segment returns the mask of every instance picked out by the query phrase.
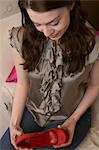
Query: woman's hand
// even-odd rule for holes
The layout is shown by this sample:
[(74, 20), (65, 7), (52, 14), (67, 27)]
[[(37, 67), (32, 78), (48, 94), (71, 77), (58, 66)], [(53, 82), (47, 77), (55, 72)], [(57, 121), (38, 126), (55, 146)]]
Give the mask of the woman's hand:
[(53, 146), (54, 148), (58, 148), (67, 146), (71, 144), (74, 134), (75, 128), (77, 122), (73, 117), (69, 117), (63, 124), (58, 126), (58, 128), (61, 128), (67, 131), (69, 135), (69, 139), (68, 142), (62, 145), (58, 146)]
[(15, 142), (17, 136), (20, 136), (23, 132), (21, 127), (19, 126), (10, 125), (10, 132), (11, 144), (18, 150), (18, 148)]
[(31, 149), (25, 148), (17, 147), (16, 142), (15, 144), (16, 138), (16, 137), (21, 135), (23, 132), (22, 128), (20, 126), (16, 126), (10, 125), (10, 133), (11, 143), (15, 148), (17, 150), (33, 150)]

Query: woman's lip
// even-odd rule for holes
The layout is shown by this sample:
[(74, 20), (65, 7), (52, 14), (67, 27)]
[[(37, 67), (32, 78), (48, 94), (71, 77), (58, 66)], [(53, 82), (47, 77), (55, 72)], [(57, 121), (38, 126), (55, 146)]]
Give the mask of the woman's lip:
[(50, 37), (50, 38), (54, 38), (58, 36), (59, 33), (55, 34), (57, 35), (51, 36)]

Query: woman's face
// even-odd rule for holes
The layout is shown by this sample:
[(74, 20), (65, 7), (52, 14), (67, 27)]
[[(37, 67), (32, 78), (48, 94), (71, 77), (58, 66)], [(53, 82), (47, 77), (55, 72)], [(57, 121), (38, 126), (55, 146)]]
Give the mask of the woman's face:
[(50, 11), (44, 12), (40, 12), (34, 11), (31, 9), (27, 9), (28, 14), (31, 20), (34, 24), (37, 30), (41, 32), (43, 32), (43, 34), (47, 37), (48, 37), (53, 40), (56, 40), (60, 39), (67, 29), (70, 23), (70, 7), (66, 8), (68, 7), (61, 7), (63, 8), (54, 9)]

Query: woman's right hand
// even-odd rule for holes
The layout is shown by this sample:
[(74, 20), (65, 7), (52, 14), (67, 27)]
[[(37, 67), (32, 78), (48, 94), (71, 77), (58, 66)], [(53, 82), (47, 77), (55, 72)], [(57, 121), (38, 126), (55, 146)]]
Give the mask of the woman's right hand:
[(11, 144), (14, 146), (16, 150), (19, 150), (19, 147), (17, 147), (16, 142), (15, 144), (16, 138), (16, 137), (21, 135), (23, 132), (22, 128), (19, 126), (10, 125), (10, 132)]
[(17, 147), (16, 142), (15, 144), (16, 138), (16, 137), (21, 135), (23, 132), (22, 128), (19, 126), (10, 125), (10, 133), (11, 143), (14, 147), (16, 150), (31, 150), (33, 149), (25, 148)]

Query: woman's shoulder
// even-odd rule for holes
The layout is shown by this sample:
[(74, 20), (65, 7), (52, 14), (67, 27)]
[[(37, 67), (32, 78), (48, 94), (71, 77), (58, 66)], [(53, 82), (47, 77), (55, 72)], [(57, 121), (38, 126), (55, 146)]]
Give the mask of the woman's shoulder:
[(13, 39), (19, 41), (17, 42), (21, 42), (24, 30), (25, 29), (21, 26), (17, 26), (19, 27), (12, 27), (9, 31), (10, 38), (9, 36), (10, 40)]
[(9, 31), (9, 35), (10, 43), (11, 47), (16, 48), (17, 51), (21, 53), (22, 40), (23, 38), (24, 28), (21, 26), (17, 26), (19, 27), (12, 27)]

